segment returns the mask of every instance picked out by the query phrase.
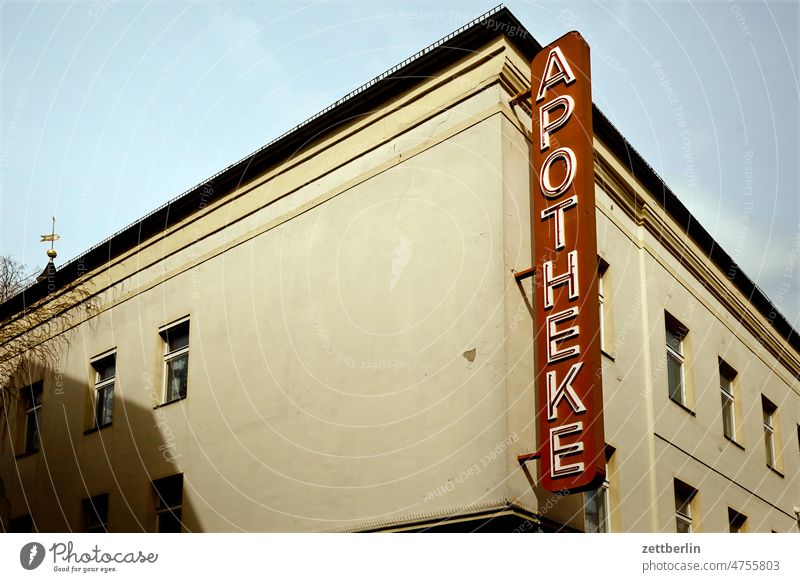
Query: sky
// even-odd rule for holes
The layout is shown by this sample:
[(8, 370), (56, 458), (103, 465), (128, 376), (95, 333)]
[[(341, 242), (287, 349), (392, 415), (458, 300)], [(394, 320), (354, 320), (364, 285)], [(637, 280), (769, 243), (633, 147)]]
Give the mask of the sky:
[[(39, 235), (50, 232), (52, 215), (56, 215), (58, 266), (284, 133), (360, 85), (495, 6), (487, 2), (248, 1), (212, 2), (92, 0), (72, 2), (0, 2), (0, 252), (39, 270), (47, 261)], [(800, 328), (800, 88), (800, 4), (787, 1), (712, 0), (700, 2), (505, 2), (513, 13), (543, 46), (570, 30), (579, 30), (592, 49), (593, 100), (710, 233), (762, 289), (796, 329)]]

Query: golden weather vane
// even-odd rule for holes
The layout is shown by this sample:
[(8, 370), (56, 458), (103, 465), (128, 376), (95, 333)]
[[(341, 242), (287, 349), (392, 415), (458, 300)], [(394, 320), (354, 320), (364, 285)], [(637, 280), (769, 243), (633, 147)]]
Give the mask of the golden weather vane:
[(54, 249), (54, 242), (60, 239), (60, 235), (55, 233), (55, 217), (52, 217), (52, 229), (50, 234), (41, 235), (40, 234), (41, 238), (40, 242), (51, 242), (51, 247), (47, 251), (47, 255), (51, 261), (57, 256), (57, 252)]

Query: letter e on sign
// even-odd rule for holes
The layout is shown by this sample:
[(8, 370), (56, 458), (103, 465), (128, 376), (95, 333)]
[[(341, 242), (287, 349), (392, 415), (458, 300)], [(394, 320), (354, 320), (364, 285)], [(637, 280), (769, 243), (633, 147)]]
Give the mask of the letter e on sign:
[(532, 254), (537, 273), (534, 302), (537, 376), (536, 384), (541, 485), (549, 491), (571, 493), (593, 489), (601, 485), (605, 477), (605, 453), (597, 281), (597, 241), (595, 212), (592, 110), (589, 46), (578, 32), (570, 32), (541, 50), (532, 62), (532, 75), (534, 138), (531, 159), (536, 176), (531, 183)]

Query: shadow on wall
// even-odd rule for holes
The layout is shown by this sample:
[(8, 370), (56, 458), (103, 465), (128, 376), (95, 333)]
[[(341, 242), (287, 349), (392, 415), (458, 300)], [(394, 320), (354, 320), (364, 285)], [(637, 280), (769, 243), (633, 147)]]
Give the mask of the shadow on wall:
[(189, 479), (181, 470), (181, 454), (173, 443), (164, 408), (185, 406), (185, 401), (178, 401), (159, 408), (143, 406), (127, 395), (141, 394), (142, 387), (128, 384), (114, 386), (113, 421), (102, 428), (97, 429), (89, 388), (85, 380), (65, 376), (49, 371), (31, 379), (43, 381), (39, 422), (38, 450), (26, 443), (26, 403), (24, 393), (17, 406), (11, 410), (0, 452), (0, 519), (2, 531), (65, 532), (96, 531), (124, 532), (199, 531), (199, 522), (186, 495)]

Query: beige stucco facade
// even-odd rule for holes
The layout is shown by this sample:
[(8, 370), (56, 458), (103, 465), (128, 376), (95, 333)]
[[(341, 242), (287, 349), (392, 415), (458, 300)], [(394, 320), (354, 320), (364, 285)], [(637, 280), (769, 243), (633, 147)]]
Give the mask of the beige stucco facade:
[[(69, 346), (60, 362), (42, 373), (41, 450), (15, 459), (6, 440), (1, 468), (10, 505), (4, 520), (30, 513), (40, 531), (81, 530), (81, 499), (109, 492), (109, 531), (154, 531), (156, 521), (152, 479), (184, 473), (182, 517), (185, 531), (341, 531), (414, 528), (437, 520), (516, 515), (523, 531), (584, 528), (582, 495), (559, 498), (536, 487), (536, 463), (519, 464), (516, 456), (536, 449), (530, 279), (518, 286), (513, 273), (530, 267), (530, 117), (508, 101), (529, 84), (529, 60), (510, 37), (497, 33), (473, 53), (321, 137), (228, 193), (209, 187), (190, 216), (88, 273), (88, 285), (99, 294), (100, 311), (68, 332)], [(696, 487), (694, 531), (728, 531), (728, 506), (747, 516), (747, 531), (798, 531), (794, 508), (800, 505), (800, 456), (797, 427), (800, 422), (800, 356), (688, 237), (601, 139), (595, 138), (597, 238), (600, 257), (609, 265), (605, 275), (606, 342), (603, 359), (606, 442), (615, 450), (608, 463), (611, 531), (675, 531), (674, 478)], [(190, 325), (187, 398), (164, 405), (163, 326), (188, 316)], [(686, 323), (686, 408), (669, 401), (664, 362), (664, 310)], [(113, 424), (92, 432), (93, 357), (114, 349), (117, 355)], [(736, 368), (737, 444), (722, 436), (718, 358)], [(777, 470), (765, 466), (761, 394), (777, 405)]]

